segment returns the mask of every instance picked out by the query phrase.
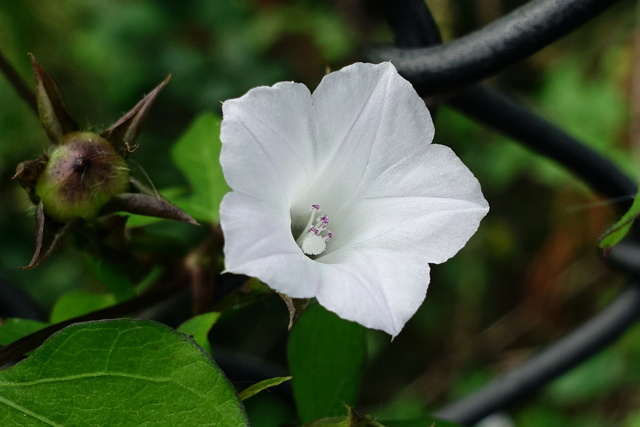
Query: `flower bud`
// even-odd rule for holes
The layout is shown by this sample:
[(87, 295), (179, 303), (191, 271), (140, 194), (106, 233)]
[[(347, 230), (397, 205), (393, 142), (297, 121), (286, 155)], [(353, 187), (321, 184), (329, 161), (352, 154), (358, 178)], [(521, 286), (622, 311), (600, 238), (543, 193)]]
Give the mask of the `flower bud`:
[(73, 132), (63, 136), (59, 145), (54, 146), (45, 169), (39, 177), (34, 192), (42, 200), (44, 212), (55, 221), (66, 222), (79, 218), (90, 219), (96, 217), (101, 208), (116, 195), (127, 191), (129, 184), (129, 170), (125, 160), (107, 140), (97, 134), (89, 132)]

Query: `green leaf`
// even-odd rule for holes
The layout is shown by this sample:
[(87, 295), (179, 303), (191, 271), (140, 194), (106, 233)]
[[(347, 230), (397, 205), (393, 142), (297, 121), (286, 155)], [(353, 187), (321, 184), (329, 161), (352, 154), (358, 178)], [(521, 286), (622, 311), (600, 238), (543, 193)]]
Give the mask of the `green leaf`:
[(579, 405), (594, 401), (623, 387), (629, 380), (629, 368), (620, 354), (610, 350), (602, 352), (553, 381), (547, 388), (545, 393), (554, 404), (561, 406)]
[(640, 188), (639, 191), (635, 198), (631, 207), (622, 217), (622, 218), (607, 231), (602, 238), (599, 246), (605, 251), (605, 254), (625, 237), (629, 231), (634, 221), (640, 214)]
[(382, 424), (386, 427), (461, 427), (459, 424), (448, 421), (444, 421), (429, 417), (423, 417), (407, 420), (383, 421)]
[(117, 270), (114, 266), (108, 264), (103, 261), (91, 256), (86, 256), (85, 259), (90, 269), (94, 275), (114, 296), (117, 301), (120, 302), (133, 298), (135, 296), (134, 285), (125, 273)]
[(276, 377), (264, 380), (257, 383), (245, 389), (239, 393), (239, 397), (243, 401), (251, 397), (264, 390), (281, 384), (287, 381), (291, 380), (292, 376), (287, 376), (283, 377)]
[[(347, 415), (340, 416), (327, 418), (323, 418), (304, 425), (304, 427), (352, 427), (361, 426), (358, 424), (359, 418), (352, 408), (347, 405), (342, 405), (345, 407), (342, 409), (347, 411)], [(366, 427), (365, 426), (364, 422), (362, 427)], [(383, 426), (375, 426), (378, 427), (385, 427)]]
[(29, 319), (13, 318), (9, 318), (0, 322), (0, 346), (5, 346), (21, 338), (37, 331), (47, 326), (47, 323)]
[(210, 312), (195, 316), (182, 323), (177, 329), (181, 332), (190, 336), (199, 345), (210, 354), (213, 353), (208, 338), (208, 334), (210, 330), (219, 318), (221, 313), (217, 312)]
[(307, 424), (303, 427), (390, 427), (381, 423), (374, 418), (368, 415), (361, 416), (355, 412), (352, 408), (347, 405), (344, 405), (348, 415), (343, 416), (320, 419)]
[(213, 360), (186, 336), (158, 323), (120, 319), (74, 324), (54, 335), (35, 351), (31, 357), (0, 373), (0, 419), (3, 425), (144, 425), (243, 426), (249, 425), (241, 403), (230, 384)]
[(51, 323), (57, 323), (79, 316), (104, 308), (114, 305), (117, 299), (111, 294), (99, 294), (82, 291), (71, 291), (61, 296), (54, 305), (50, 318)]
[(208, 111), (198, 116), (174, 146), (172, 153), (173, 161), (186, 177), (192, 189), (192, 194), (186, 197), (174, 200), (174, 203), (198, 221), (206, 223), (219, 222), (219, 206), (223, 196), (230, 190), (224, 178), (219, 160), (220, 156), (221, 144), (219, 136), (221, 119)]
[(292, 329), (288, 347), (288, 354), (294, 395), (299, 415), (304, 424), (321, 418), (339, 416), (344, 413), (344, 404), (354, 406), (357, 396), (366, 354), (365, 341), (365, 328), (357, 324), (344, 320), (320, 306), (316, 305), (311, 307), (301, 316)]
[(348, 416), (325, 418), (320, 419), (304, 425), (304, 427), (353, 427), (358, 426), (357, 421), (353, 419), (353, 417), (348, 415)]

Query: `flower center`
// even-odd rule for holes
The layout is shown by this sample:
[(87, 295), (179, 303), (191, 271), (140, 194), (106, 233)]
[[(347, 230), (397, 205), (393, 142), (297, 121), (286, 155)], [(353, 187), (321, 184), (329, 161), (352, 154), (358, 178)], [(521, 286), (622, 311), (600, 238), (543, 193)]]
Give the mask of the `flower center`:
[(308, 222), (303, 231), (296, 241), (302, 250), (307, 255), (318, 255), (324, 252), (326, 248), (326, 243), (333, 237), (333, 233), (327, 229), (330, 221), (328, 215), (322, 215), (316, 220), (316, 215), (320, 210), (320, 205), (316, 204), (313, 204), (310, 209), (311, 213)]

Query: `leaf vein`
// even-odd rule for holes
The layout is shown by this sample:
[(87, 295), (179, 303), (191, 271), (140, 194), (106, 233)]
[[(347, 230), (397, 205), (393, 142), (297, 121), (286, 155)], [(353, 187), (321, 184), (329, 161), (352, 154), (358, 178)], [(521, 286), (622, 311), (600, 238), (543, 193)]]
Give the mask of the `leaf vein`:
[(0, 402), (16, 410), (32, 417), (44, 423), (52, 426), (56, 426), (63, 427), (62, 424), (59, 424), (25, 408), (10, 400), (4, 398), (0, 395)]

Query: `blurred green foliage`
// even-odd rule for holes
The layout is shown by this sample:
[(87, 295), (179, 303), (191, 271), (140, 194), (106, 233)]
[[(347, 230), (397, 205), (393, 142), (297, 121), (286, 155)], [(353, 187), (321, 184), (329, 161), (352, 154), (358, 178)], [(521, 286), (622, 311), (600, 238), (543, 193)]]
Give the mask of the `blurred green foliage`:
[[(384, 333), (367, 332), (369, 356), (358, 408), (389, 420), (424, 416), (437, 407), (475, 389), (560, 337), (597, 311), (620, 287), (624, 280), (601, 263), (595, 250), (599, 237), (616, 219), (611, 207), (592, 204), (601, 201), (562, 168), (443, 106), (436, 116), (436, 142), (451, 146), (480, 180), (492, 210), (468, 246), (445, 265), (434, 266), (430, 292), (421, 309), (392, 344)], [(33, 52), (62, 88), (70, 108), (86, 127), (98, 130), (121, 115), (168, 74), (173, 78), (152, 110), (134, 157), (158, 189), (189, 187), (190, 182), (173, 163), (172, 147), (199, 113), (220, 114), (220, 103), (254, 87), (291, 79), (314, 87), (328, 68), (336, 69), (357, 59), (361, 46), (388, 36), (388, 31), (370, 3), (355, 1), (314, 2), (309, 0), (161, 1), (141, 0), (44, 2), (25, 0), (0, 3), (0, 50), (29, 82), (33, 83), (27, 52)], [(638, 159), (639, 101), (632, 96), (637, 82), (634, 3), (622, 3), (572, 35), (495, 77), (490, 83), (518, 99), (614, 161), (636, 180)], [(47, 145), (46, 134), (4, 78), (0, 77), (0, 251), (0, 277), (28, 293), (48, 312), (66, 291), (101, 294), (108, 298), (117, 291), (106, 287), (118, 272), (99, 272), (99, 265), (78, 251), (72, 241), (35, 271), (17, 271), (18, 266), (27, 264), (33, 251), (33, 220), (26, 195), (11, 179), (17, 163), (41, 154)], [(554, 426), (639, 425), (640, 327), (635, 328), (613, 347), (509, 412), (518, 426)], [(211, 346), (231, 349), (279, 366), (286, 364), (287, 314), (283, 304), (271, 295), (252, 303), (238, 303), (215, 324)], [(506, 12), (524, 1), (452, 2), (429, 0), (445, 34), (454, 37)], [(201, 241), (203, 232), (164, 222), (148, 226), (152, 238), (140, 243), (175, 257)], [(278, 396), (263, 392), (247, 401), (247, 410), (257, 426), (276, 425), (296, 418), (291, 409)]]

